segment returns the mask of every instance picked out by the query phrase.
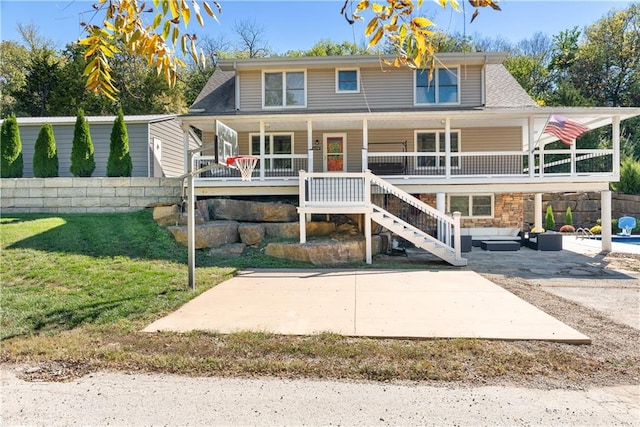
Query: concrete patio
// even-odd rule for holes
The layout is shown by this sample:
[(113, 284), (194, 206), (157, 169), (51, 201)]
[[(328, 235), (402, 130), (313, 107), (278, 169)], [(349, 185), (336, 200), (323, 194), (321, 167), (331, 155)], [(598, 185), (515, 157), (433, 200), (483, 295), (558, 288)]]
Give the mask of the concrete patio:
[(512, 340), (541, 340), (581, 344), (590, 342), (589, 338), (472, 271), (450, 270), (266, 270), (246, 271), (202, 294), (173, 313), (146, 327), (145, 332), (202, 330), (229, 333), (240, 331), (261, 331), (283, 334), (303, 335), (324, 332), (331, 332), (350, 336), (406, 338), (474, 338)]

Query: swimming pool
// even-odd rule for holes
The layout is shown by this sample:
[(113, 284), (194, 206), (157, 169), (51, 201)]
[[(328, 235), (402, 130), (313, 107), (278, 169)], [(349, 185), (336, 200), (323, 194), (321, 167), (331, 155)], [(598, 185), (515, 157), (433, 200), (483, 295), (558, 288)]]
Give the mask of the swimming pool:
[[(636, 245), (640, 246), (640, 235), (624, 236), (614, 235), (616, 236), (612, 236), (612, 240), (613, 242), (629, 244)], [(601, 236), (597, 236), (596, 238), (597, 240), (601, 240)]]

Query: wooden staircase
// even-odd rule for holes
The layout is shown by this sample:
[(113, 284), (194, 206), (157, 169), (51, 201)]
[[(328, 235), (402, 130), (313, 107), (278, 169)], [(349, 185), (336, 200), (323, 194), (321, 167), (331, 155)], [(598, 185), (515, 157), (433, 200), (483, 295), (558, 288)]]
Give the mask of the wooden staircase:
[(417, 247), (423, 249), (428, 252), (455, 266), (467, 266), (467, 259), (461, 258), (456, 258), (456, 254), (454, 250), (443, 243), (439, 240), (386, 211), (379, 208), (375, 208), (370, 218), (393, 233), (409, 241)]
[[(371, 229), (369, 225), (371, 220), (426, 251), (455, 266), (467, 266), (467, 260), (461, 257), (459, 249), (455, 249), (454, 241), (459, 241), (460, 232), (459, 225), (459, 213), (455, 213), (453, 217), (437, 210), (411, 195), (368, 171), (360, 173), (307, 173), (300, 170), (300, 202), (298, 210), (301, 220), (301, 244), (306, 242), (304, 215), (315, 213), (358, 213), (365, 214), (366, 237), (370, 240)], [(386, 202), (392, 198), (394, 211), (404, 209), (418, 213), (413, 222), (408, 216), (404, 219), (388, 211)], [(367, 262), (370, 262), (370, 249)]]

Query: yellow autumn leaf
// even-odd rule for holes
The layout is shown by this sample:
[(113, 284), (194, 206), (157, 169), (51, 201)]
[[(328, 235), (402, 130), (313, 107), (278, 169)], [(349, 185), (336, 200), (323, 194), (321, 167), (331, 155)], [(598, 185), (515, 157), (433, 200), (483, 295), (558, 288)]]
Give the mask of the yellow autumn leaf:
[(379, 14), (386, 9), (385, 8), (385, 7), (377, 3), (374, 3), (371, 7), (372, 11), (377, 14)]
[(433, 22), (426, 18), (422, 17), (417, 17), (412, 19), (411, 23), (416, 26), (416, 27), (421, 28), (432, 26), (434, 25)]
[(357, 13), (368, 8), (369, 8), (370, 5), (369, 2), (370, 1), (364, 0), (358, 4), (354, 13)]
[(378, 28), (379, 18), (375, 17), (370, 20), (365, 29), (365, 36), (369, 36)]
[(370, 41), (368, 45), (369, 47), (374, 46), (379, 42), (382, 37), (384, 33), (382, 26), (381, 28), (378, 28), (378, 29)]
[(169, 2), (169, 8), (171, 13), (171, 17), (174, 19), (180, 17), (179, 10), (178, 0), (168, 0)]
[(191, 12), (185, 0), (181, 0), (182, 17), (185, 28), (187, 28), (190, 20), (190, 14)]

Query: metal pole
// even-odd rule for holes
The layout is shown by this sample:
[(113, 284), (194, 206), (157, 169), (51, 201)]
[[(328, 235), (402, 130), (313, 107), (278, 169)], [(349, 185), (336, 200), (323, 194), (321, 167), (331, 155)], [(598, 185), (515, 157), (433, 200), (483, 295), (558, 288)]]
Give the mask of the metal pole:
[[(194, 179), (193, 174), (189, 173), (187, 180), (187, 217), (188, 251), (188, 267), (189, 285), (193, 291), (196, 287), (195, 272), (195, 213), (194, 208), (195, 202)], [(192, 163), (192, 158), (189, 164), (190, 170), (193, 170)]]

